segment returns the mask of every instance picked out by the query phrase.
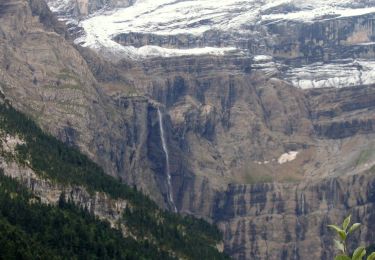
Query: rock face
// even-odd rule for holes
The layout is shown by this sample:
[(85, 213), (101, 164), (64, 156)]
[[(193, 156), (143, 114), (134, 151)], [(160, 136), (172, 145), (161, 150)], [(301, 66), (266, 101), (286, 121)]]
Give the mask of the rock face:
[(118, 43), (125, 46), (133, 46), (137, 48), (149, 45), (156, 45), (164, 48), (179, 49), (185, 49), (209, 47), (232, 47), (234, 46), (241, 49), (253, 50), (260, 46), (263, 42), (259, 42), (251, 37), (255, 35), (249, 34), (238, 39), (238, 35), (234, 35), (230, 33), (223, 33), (215, 30), (206, 32), (202, 35), (197, 35), (186, 33), (175, 35), (161, 35), (149, 33), (132, 33), (134, 32), (120, 34), (114, 37), (113, 40)]
[(368, 15), (346, 18), (329, 19), (312, 23), (305, 23), (289, 21), (271, 24), (267, 26), (271, 34), (278, 36), (273, 53), (275, 57), (284, 58), (294, 58), (306, 63), (321, 61), (328, 62), (334, 59), (363, 58), (374, 58), (374, 50), (374, 14), (368, 14)]
[(66, 201), (70, 201), (79, 207), (87, 209), (88, 211), (102, 219), (109, 221), (114, 228), (115, 226), (122, 217), (124, 210), (128, 204), (127, 200), (114, 199), (104, 192), (89, 192), (85, 187), (62, 184), (37, 175), (29, 164), (19, 164), (15, 159), (9, 159), (16, 155), (16, 147), (26, 143), (19, 136), (13, 136), (0, 132), (0, 168), (5, 175), (15, 179), (22, 184), (38, 197), (43, 204), (56, 205), (63, 196)]
[[(115, 64), (88, 49), (71, 44), (63, 26), (59, 24), (43, 2), (38, 0), (0, 1), (0, 95), (37, 121), (45, 130), (67, 143), (78, 147), (102, 166), (108, 174), (119, 177), (150, 195), (156, 202), (167, 208), (169, 204), (168, 193), (169, 189), (179, 211), (210, 219), (219, 225), (225, 236), (225, 250), (237, 259), (309, 259), (312, 255), (317, 259), (332, 259), (331, 234), (324, 228), (327, 223), (338, 222), (351, 211), (356, 219), (365, 225), (357, 240), (367, 244), (374, 241), (373, 178), (375, 160), (374, 121), (375, 90), (371, 82), (341, 89), (316, 89), (304, 90), (293, 86), (284, 79), (298, 78), (295, 72), (296, 66), (305, 73), (305, 66), (316, 66), (311, 62), (348, 58), (372, 58), (371, 44), (356, 48), (361, 40), (373, 41), (371, 15), (347, 19), (325, 20), (310, 24), (299, 22), (281, 22), (274, 24), (261, 24), (268, 41), (259, 40), (259, 49), (275, 57), (261, 56), (252, 57), (237, 53), (221, 56), (206, 55), (147, 59), (138, 61), (125, 59)], [(183, 48), (190, 40), (180, 42), (172, 37), (164, 42), (164, 38), (132, 34), (130, 38), (123, 35), (117, 39), (124, 44), (142, 45), (157, 41), (163, 47)], [(72, 13), (83, 15), (103, 7), (101, 2), (68, 2), (74, 4)], [(171, 184), (169, 188), (166, 173), (166, 156), (163, 148), (157, 109), (163, 113), (165, 139), (169, 155)], [(194, 46), (207, 46), (213, 38), (206, 41), (196, 38), (191, 41)], [(291, 34), (275, 39), (292, 24)], [(354, 65), (356, 73), (366, 73), (359, 65)], [(106, 212), (105, 199), (97, 198), (102, 207)], [(291, 154), (296, 155), (284, 160), (279, 159)], [(77, 3), (83, 4), (85, 10), (76, 7)], [(127, 5), (132, 2), (110, 2)]]
[[(368, 59), (374, 59), (374, 19), (375, 7), (371, 1), (322, 1), (314, 0), (307, 3), (296, 0), (291, 1), (283, 0), (279, 1), (259, 0), (246, 1), (228, 0), (221, 5), (216, 5), (210, 1), (173, 1), (165, 0), (157, 1), (146, 0), (136, 2), (129, 6), (84, 17), (81, 22), (69, 23), (81, 29), (75, 42), (104, 54), (112, 60), (127, 57), (135, 59), (142, 59), (153, 56), (166, 57), (215, 53), (221, 55), (242, 54), (250, 57), (259, 54), (273, 56), (285, 72), (282, 78), (290, 80), (295, 86), (302, 88), (327, 87), (343, 87), (375, 83), (374, 63)], [(50, 0), (50, 6), (57, 2)], [(341, 71), (350, 70), (348, 74)], [(190, 12), (185, 10), (195, 10)]]
[(0, 158), (0, 165), (1, 169), (4, 169), (4, 174), (17, 180), (21, 183), (40, 199), (43, 204), (56, 205), (63, 195), (66, 201), (70, 201), (79, 207), (85, 208), (91, 213), (101, 219), (108, 221), (114, 228), (120, 218), (121, 219), (124, 210), (128, 204), (128, 202), (124, 200), (117, 200), (110, 198), (107, 194), (96, 192), (94, 194), (90, 194), (84, 187), (77, 186), (73, 187), (69, 186), (56, 184), (49, 180), (43, 179), (37, 176), (32, 169), (18, 165), (13, 162), (6, 162), (5, 158)]
[[(127, 92), (115, 98), (110, 98), (105, 94), (93, 75), (90, 68), (80, 54), (69, 42), (65, 37), (64, 27), (58, 23), (43, 1), (28, 1), (1, 1), (0, 48), (0, 83), (2, 95), (15, 107), (31, 116), (36, 121), (47, 131), (69, 144), (77, 146), (92, 158), (101, 164), (109, 174), (123, 178), (131, 184), (136, 184), (163, 206), (167, 195), (162, 168), (165, 167), (162, 160), (159, 131), (155, 131), (158, 127), (156, 103), (144, 97), (130, 96), (123, 97)], [(94, 54), (90, 54), (92, 59), (96, 59)], [(129, 87), (129, 92), (133, 91), (133, 87)]]
[(287, 63), (287, 68), (284, 77), (289, 80), (296, 86), (302, 88), (343, 87), (374, 83), (374, 67), (372, 63), (374, 56), (374, 13), (368, 14), (349, 17), (329, 18), (308, 23), (297, 21), (283, 21), (272, 23), (267, 25), (268, 32), (273, 35), (275, 40), (270, 48), (275, 59), (282, 63)]
[[(319, 136), (331, 139), (341, 139), (353, 136), (358, 133), (363, 134), (374, 133), (373, 118), (370, 111), (373, 111), (375, 105), (374, 88), (373, 86), (366, 86), (366, 87), (342, 89), (338, 91), (329, 90), (324, 92), (323, 96), (320, 92), (310, 91), (311, 102), (316, 108), (311, 111), (311, 116), (313, 120), (316, 133)], [(357, 100), (354, 102), (351, 100)]]
[[(350, 211), (356, 221), (361, 221), (364, 225), (360, 232), (356, 234), (352, 241), (374, 241), (374, 194), (375, 176), (373, 171), (363, 174), (329, 179), (315, 183), (294, 185), (286, 184), (230, 185), (225, 193), (217, 198), (216, 206), (213, 212), (214, 218), (224, 232), (224, 238), (227, 242), (225, 250), (236, 259), (334, 259), (335, 252), (332, 248), (333, 235), (326, 226), (332, 223), (337, 223), (337, 219), (343, 219)], [(355, 243), (351, 245), (352, 250), (359, 245)]]
[(57, 0), (58, 1), (52, 0), (45, 1), (48, 3), (52, 10), (65, 16), (69, 15), (70, 16), (75, 19), (89, 15), (97, 11), (104, 9), (123, 7), (127, 7), (133, 4), (136, 0), (112, 0), (108, 1), (104, 0)]
[[(358, 239), (364, 243), (372, 243), (371, 220), (374, 216), (367, 208), (372, 206), (371, 184), (363, 192), (361, 184), (373, 182), (374, 148), (372, 123), (373, 119), (374, 87), (367, 86), (339, 89), (317, 89), (305, 91), (299, 90), (276, 78), (282, 75), (279, 71), (267, 68), (261, 70), (252, 59), (205, 57), (154, 59), (135, 66), (123, 65), (118, 68), (130, 72), (137, 88), (165, 105), (171, 120), (169, 145), (173, 155), (171, 169), (175, 200), (180, 211), (210, 218), (220, 225), (225, 234), (225, 249), (236, 259), (304, 259), (312, 255), (319, 259), (331, 259), (333, 250), (330, 242), (332, 237), (325, 228), (326, 224), (342, 218), (351, 211), (366, 225)], [(298, 151), (294, 160), (281, 164), (277, 161), (284, 153)]]
[[(205, 57), (188, 57), (149, 60), (141, 65), (118, 67), (125, 72), (130, 70), (136, 88), (164, 104), (170, 117), (172, 134), (169, 145), (173, 155), (171, 169), (175, 200), (180, 211), (210, 218), (220, 226), (225, 235), (225, 250), (237, 259), (306, 259), (312, 255), (317, 259), (332, 259), (333, 250), (332, 235), (325, 229), (326, 224), (340, 220), (350, 212), (366, 225), (357, 239), (367, 244), (373, 242), (372, 223), (373, 215), (369, 208), (373, 207), (372, 188), (375, 158), (373, 121), (374, 91), (373, 85), (339, 89), (318, 89), (302, 91), (277, 78), (282, 75), (278, 70), (267, 68), (260, 69), (253, 59)], [(288, 152), (297, 156), (284, 163), (279, 159)]]

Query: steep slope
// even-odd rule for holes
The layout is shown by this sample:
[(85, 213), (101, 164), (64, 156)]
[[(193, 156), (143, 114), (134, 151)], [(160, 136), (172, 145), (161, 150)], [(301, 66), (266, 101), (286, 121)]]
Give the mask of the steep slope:
[(161, 160), (155, 163), (153, 156), (162, 154), (160, 131), (150, 132), (150, 124), (158, 128), (157, 103), (142, 96), (128, 96), (135, 89), (131, 86), (124, 87), (126, 94), (123, 99), (115, 100), (108, 98), (92, 74), (86, 62), (66, 37), (64, 27), (58, 23), (44, 2), (39, 0), (25, 1), (9, 1), (1, 2), (0, 31), (0, 91), (13, 106), (29, 115), (46, 131), (52, 134), (69, 145), (76, 146), (105, 169), (107, 173), (113, 176), (119, 176), (132, 185), (136, 185), (154, 198), (161, 205), (168, 206), (167, 193), (167, 186), (163, 169), (165, 163)]
[(151, 244), (139, 242), (130, 237), (123, 237), (119, 231), (112, 229), (107, 222), (100, 221), (88, 212), (60, 199), (58, 206), (49, 206), (41, 204), (38, 197), (33, 196), (21, 185), (10, 178), (6, 178), (0, 171), (0, 210), (1, 214), (0, 221), (0, 238), (2, 245), (0, 256), (7, 259), (17, 258), (22, 259), (61, 259), (74, 258), (107, 259), (144, 258), (167, 259), (172, 258), (165, 252), (160, 252)]
[[(230, 0), (223, 1), (220, 6), (213, 0), (177, 1), (166, 0), (158, 1), (145, 0), (147, 1), (135, 1), (132, 5), (121, 8), (112, 8), (108, 5), (109, 12), (99, 12), (80, 23), (84, 30), (85, 34), (82, 38), (77, 40), (87, 46), (98, 49), (106, 49), (110, 48), (109, 52), (120, 52), (143, 56), (168, 54), (175, 55), (181, 55), (176, 49), (187, 49), (194, 53), (194, 48), (213, 47), (219, 48), (230, 47), (252, 53), (267, 50), (268, 43), (272, 44), (272, 40), (266, 37), (276, 35), (272, 33), (267, 34), (267, 24), (278, 24), (284, 21), (291, 21), (308, 22), (333, 18), (355, 16), (372, 13), (375, 11), (372, 4), (365, 1), (324, 1), (316, 0), (307, 2), (283, 0), (279, 1), (257, 0), (248, 1)], [(62, 4), (58, 1), (48, 1), (54, 10), (61, 12), (70, 4)], [(88, 5), (95, 5), (96, 1), (81, 1)], [(117, 42), (126, 46), (122, 48)]]
[(359, 244), (368, 245), (374, 241), (374, 201), (375, 167), (363, 173), (351, 176), (332, 178), (323, 181), (298, 184), (288, 184), (272, 183), (252, 185), (231, 185), (225, 194), (217, 199), (217, 207), (214, 212), (219, 225), (224, 232), (224, 237), (226, 241), (226, 252), (236, 259), (299, 259), (333, 259), (336, 253), (333, 243), (334, 237), (327, 228), (328, 224), (335, 223), (349, 213), (353, 214), (356, 221), (360, 221), (364, 224), (360, 232), (351, 241), (350, 250), (354, 250)]
[[(107, 251), (109, 258), (123, 259), (129, 257), (154, 259), (167, 258), (181, 258), (196, 259), (200, 257), (207, 259), (226, 259), (225, 255), (219, 253), (214, 246), (220, 242), (221, 234), (216, 228), (205, 222), (188, 216), (184, 217), (161, 210), (147, 197), (105, 174), (99, 167), (78, 151), (63, 144), (52, 137), (45, 134), (29, 119), (7, 105), (0, 104), (0, 166), (1, 174), (0, 205), (1, 216), (7, 231), (14, 226), (23, 239), (41, 238), (33, 242), (44, 247), (47, 253), (64, 257), (81, 256), (85, 255), (97, 258), (105, 257)], [(11, 176), (21, 182), (34, 193), (35, 197), (9, 179), (3, 177), (3, 174)], [(103, 224), (89, 214), (89, 211), (102, 219), (107, 220), (108, 224)], [(87, 210), (86, 212), (74, 206), (65, 205), (67, 200)], [(52, 205), (58, 204), (60, 208), (44, 206), (40, 202)], [(85, 227), (95, 234), (83, 234)], [(110, 229), (109, 223), (122, 233)], [(57, 230), (53, 223), (62, 223)], [(77, 229), (67, 230), (72, 227), (81, 226)], [(26, 223), (33, 223), (31, 227)], [(86, 240), (85, 235), (90, 236)]]
[[(365, 244), (373, 242), (372, 224), (374, 199), (372, 195), (373, 167), (375, 163), (374, 142), (374, 89), (373, 85), (331, 89), (299, 90), (279, 78), (283, 74), (271, 66), (242, 57), (204, 57), (187, 57), (150, 59), (137, 64), (126, 62), (112, 68), (134, 84), (139, 93), (145, 93), (164, 104), (171, 120), (166, 126), (169, 136), (168, 144), (171, 156), (171, 170), (174, 199), (179, 210), (201, 216), (208, 216), (216, 222), (225, 233), (225, 250), (237, 259), (306, 259), (312, 255), (317, 259), (331, 259), (334, 252), (330, 234), (325, 228), (326, 224), (342, 218), (350, 212), (366, 226), (357, 239)], [(123, 93), (121, 85), (104, 77), (97, 71), (105, 90), (115, 99)]]
[[(213, 54), (218, 55), (231, 55), (238, 54), (250, 56), (259, 55), (268, 55), (274, 58), (285, 71), (284, 77), (293, 82), (296, 87), (304, 88), (325, 87), (342, 87), (374, 83), (374, 44), (373, 19), (375, 8), (371, 1), (324, 1), (316, 0), (312, 1), (286, 0), (275, 1), (261, 0), (246, 1), (228, 0), (219, 5), (215, 1), (209, 0), (181, 1), (135, 1), (129, 4), (121, 1), (116, 4), (111, 1), (97, 12), (84, 15), (74, 15), (66, 9), (72, 4), (54, 0), (49, 0), (50, 6), (65, 19), (69, 18), (69, 24), (74, 32), (75, 42), (95, 50), (112, 60), (118, 60), (122, 58), (143, 59), (150, 57), (162, 57)], [(100, 1), (81, 1), (86, 6), (100, 6)], [(339, 72), (343, 70), (351, 70), (348, 74)]]

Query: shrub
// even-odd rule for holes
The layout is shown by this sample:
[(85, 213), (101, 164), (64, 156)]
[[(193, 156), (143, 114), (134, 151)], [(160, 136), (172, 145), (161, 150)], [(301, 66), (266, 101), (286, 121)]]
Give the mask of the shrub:
[[(348, 251), (347, 242), (348, 236), (357, 230), (358, 230), (361, 225), (360, 223), (354, 223), (354, 224), (350, 226), (351, 219), (351, 215), (350, 215), (343, 221), (342, 228), (338, 226), (334, 225), (328, 225), (329, 228), (335, 231), (339, 239), (340, 240), (334, 240), (336, 248), (340, 251), (340, 254), (335, 257), (335, 260), (362, 260), (366, 255), (366, 248), (362, 246), (358, 247), (350, 257), (350, 255)], [(367, 258), (367, 260), (375, 260), (375, 252), (372, 252)]]

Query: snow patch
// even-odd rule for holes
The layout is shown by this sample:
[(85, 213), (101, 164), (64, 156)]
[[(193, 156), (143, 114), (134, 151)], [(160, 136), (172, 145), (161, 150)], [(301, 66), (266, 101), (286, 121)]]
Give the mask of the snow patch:
[[(318, 19), (322, 19), (362, 15), (375, 12), (375, 7), (357, 8), (361, 6), (350, 0), (265, 0), (224, 0), (219, 2), (215, 0), (138, 0), (132, 6), (114, 9), (110, 11), (100, 10), (80, 22), (79, 26), (84, 29), (85, 35), (75, 42), (100, 51), (104, 50), (113, 56), (125, 55), (134, 58), (141, 58), (153, 56), (172, 56), (209, 54), (224, 55), (228, 48), (205, 48), (182, 50), (174, 50), (152, 46), (145, 46), (140, 49), (121, 46), (112, 40), (116, 35), (133, 32), (163, 36), (168, 35), (180, 35), (184, 34), (200, 36), (209, 31), (234, 32), (248, 36), (250, 29), (246, 29), (250, 25), (287, 20), (298, 20), (304, 22), (308, 22)], [(72, 5), (72, 0), (49, 0), (48, 2), (52, 10), (61, 13)], [(268, 57), (260, 55), (254, 59), (268, 60)], [(284, 7), (291, 7), (292, 12), (286, 13)]]
[(261, 16), (263, 21), (271, 21), (275, 20), (279, 21), (286, 20), (291, 21), (289, 20), (309, 22), (316, 20), (326, 20), (346, 17), (350, 17), (363, 15), (373, 13), (375, 12), (375, 7), (367, 8), (359, 8), (355, 9), (351, 8), (343, 8), (338, 5), (337, 6), (333, 5), (322, 4), (321, 6), (316, 6), (315, 9), (309, 10), (303, 10), (295, 12), (273, 14)]
[(290, 152), (283, 154), (279, 157), (278, 162), (279, 164), (283, 164), (295, 160), (299, 152), (297, 151), (290, 151)]
[(225, 48), (220, 48), (206, 47), (202, 48), (182, 49), (172, 49), (164, 48), (157, 46), (144, 46), (137, 49), (135, 47), (135, 51), (139, 57), (148, 57), (159, 56), (168, 57), (173, 56), (196, 55), (210, 54), (211, 55), (223, 55), (228, 52), (234, 51), (237, 49), (231, 47)]
[(272, 56), (264, 55), (257, 55), (253, 57), (253, 61), (256, 62), (267, 62), (272, 61), (273, 57)]
[(75, 44), (80, 44), (84, 46), (92, 48), (96, 50), (105, 56), (112, 59), (112, 60), (121, 59), (125, 57), (132, 59), (143, 59), (155, 57), (165, 57), (186, 56), (209, 55), (214, 55), (218, 56), (225, 55), (228, 53), (236, 51), (236, 48), (231, 47), (221, 48), (209, 47), (186, 49), (175, 49), (165, 48), (157, 46), (152, 45), (148, 45), (138, 48), (131, 46), (124, 46), (113, 41), (109, 39), (103, 40), (93, 39), (88, 43), (85, 41), (89, 38), (82, 37), (75, 40)]
[(372, 84), (375, 83), (375, 61), (363, 60), (340, 60), (330, 64), (316, 63), (298, 68), (291, 68), (286, 73), (286, 80), (290, 81), (293, 85), (302, 89), (319, 88), (338, 88)]

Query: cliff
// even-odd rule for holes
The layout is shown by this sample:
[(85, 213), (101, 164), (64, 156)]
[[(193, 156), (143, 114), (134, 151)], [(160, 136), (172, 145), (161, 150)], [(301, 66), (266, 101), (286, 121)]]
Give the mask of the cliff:
[[(23, 240), (34, 240), (37, 236), (39, 245), (44, 246), (46, 251), (51, 250), (53, 254), (68, 258), (79, 257), (123, 259), (127, 258), (176, 259), (174, 258), (194, 259), (198, 257), (220, 259), (228, 258), (216, 248), (221, 242), (221, 233), (216, 227), (202, 220), (189, 216), (183, 216), (163, 210), (147, 197), (135, 189), (104, 173), (101, 168), (76, 149), (67, 146), (51, 136), (47, 135), (29, 119), (6, 104), (0, 104), (0, 201), (1, 223), (18, 231)], [(15, 239), (10, 239), (0, 253), (3, 256), (12, 257), (28, 250), (24, 245), (18, 254), (6, 254), (7, 250), (13, 251), (19, 241)], [(57, 242), (50, 237), (60, 229), (64, 229), (58, 236), (63, 240)], [(103, 233), (93, 236), (86, 233), (79, 228), (88, 229), (94, 233), (99, 229)], [(80, 227), (65, 226), (72, 222), (76, 225), (81, 221)], [(6, 234), (1, 232), (0, 240), (6, 239)], [(30, 258), (39, 257), (31, 254)], [(107, 239), (112, 242), (101, 241)]]
[[(124, 59), (115, 63), (90, 50), (72, 44), (42, 1), (1, 2), (0, 27), (0, 91), (6, 100), (37, 122), (42, 128), (67, 144), (79, 149), (104, 168), (105, 172), (122, 180), (149, 195), (162, 207), (172, 209), (170, 195), (179, 212), (193, 214), (215, 222), (225, 233), (225, 250), (237, 259), (306, 259), (312, 255), (318, 259), (331, 259), (333, 250), (330, 235), (324, 226), (331, 222), (337, 222), (351, 211), (357, 220), (366, 224), (357, 239), (364, 243), (372, 243), (373, 167), (375, 163), (373, 114), (375, 95), (373, 85), (356, 84), (352, 87), (340, 89), (299, 89), (284, 80), (286, 72), (280, 61), (292, 64), (287, 70), (317, 61), (331, 61), (333, 56), (339, 59), (363, 57), (372, 58), (371, 46), (357, 48), (357, 43), (365, 38), (371, 40), (371, 15), (312, 23), (287, 22), (267, 25), (267, 36), (272, 43), (262, 44), (262, 49), (275, 56), (262, 61), (238, 53), (221, 56), (158, 57), (136, 61)], [(208, 45), (217, 40), (214, 36), (203, 41), (196, 39), (181, 42), (174, 38), (155, 38), (151, 35), (141, 35), (119, 36), (118, 41), (125, 45), (131, 43), (140, 45), (154, 41), (165, 47), (185, 48), (187, 43), (193, 46)], [(105, 196), (87, 198), (84, 191), (68, 188), (65, 193), (82, 205), (92, 205), (94, 212), (116, 219), (117, 206), (106, 202)], [(36, 180), (28, 182), (28, 177), (23, 181), (43, 197), (38, 188), (47, 185)], [(294, 25), (290, 35), (276, 39), (268, 33), (283, 34), (290, 24)], [(324, 54), (314, 53), (318, 46), (323, 48)], [(161, 131), (161, 123), (164, 130), (164, 143)], [(361, 73), (366, 71), (356, 65)]]
[(351, 242), (350, 250), (354, 250), (359, 244), (373, 243), (374, 237), (374, 168), (363, 173), (349, 176), (330, 178), (317, 182), (294, 184), (283, 184), (277, 183), (246, 185), (230, 185), (225, 193), (219, 195), (215, 202), (215, 207), (213, 211), (213, 215), (219, 226), (224, 232), (225, 250), (236, 259), (302, 259), (308, 257), (314, 259), (333, 259), (335, 255), (333, 242), (334, 236), (327, 228), (329, 224), (334, 223), (351, 213), (356, 220), (363, 223), (363, 227)]

